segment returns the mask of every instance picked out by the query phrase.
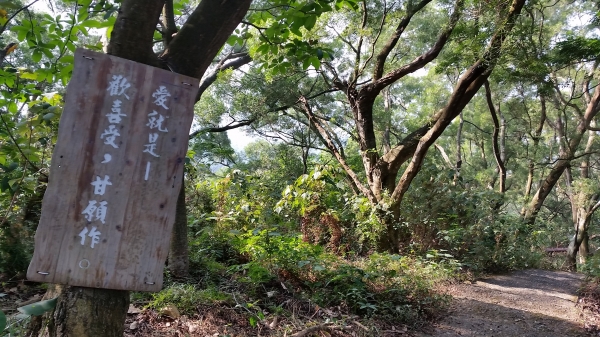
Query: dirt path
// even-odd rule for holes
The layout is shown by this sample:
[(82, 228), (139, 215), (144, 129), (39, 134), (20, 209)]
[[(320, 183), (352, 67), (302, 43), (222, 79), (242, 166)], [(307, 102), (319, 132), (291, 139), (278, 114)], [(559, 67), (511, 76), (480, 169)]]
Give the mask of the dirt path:
[(582, 281), (583, 275), (570, 273), (539, 270), (525, 270), (491, 277), (472, 284), (462, 284), (451, 287), (450, 292), (454, 299), (447, 316), (442, 318), (430, 329), (416, 335), (418, 337), (430, 336), (435, 337), (474, 336), (499, 337), (566, 337), (587, 336), (583, 328), (580, 312), (575, 306), (577, 299), (576, 292)]

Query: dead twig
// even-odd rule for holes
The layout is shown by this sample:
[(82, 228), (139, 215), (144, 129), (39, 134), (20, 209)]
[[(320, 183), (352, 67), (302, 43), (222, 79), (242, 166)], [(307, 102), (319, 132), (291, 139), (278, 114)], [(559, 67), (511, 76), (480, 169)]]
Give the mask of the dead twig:
[(371, 331), (369, 328), (355, 320), (353, 320), (352, 323), (353, 323), (357, 326), (368, 332)]
[(329, 332), (333, 330), (344, 330), (347, 328), (340, 326), (336, 326), (332, 323), (324, 323), (322, 324), (310, 327), (307, 328), (292, 335), (290, 336), (293, 337), (302, 337), (307, 336), (312, 333), (319, 331), (327, 331)]

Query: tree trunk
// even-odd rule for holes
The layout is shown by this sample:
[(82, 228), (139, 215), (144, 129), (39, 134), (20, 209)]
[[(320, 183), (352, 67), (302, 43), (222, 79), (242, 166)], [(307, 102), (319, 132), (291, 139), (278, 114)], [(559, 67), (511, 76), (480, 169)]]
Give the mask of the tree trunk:
[[(485, 84), (486, 98), (488, 106), (494, 125), (494, 129), (492, 143), (493, 151), (497, 166), (496, 172), (500, 179), (499, 184), (498, 193), (504, 194), (506, 190), (506, 179), (505, 156), (504, 140), (505, 132), (504, 118), (500, 112), (500, 108), (496, 108), (493, 103), (489, 81), (486, 80)], [(494, 206), (495, 211), (499, 209), (502, 203), (500, 202)], [(501, 126), (498, 116), (499, 114), (503, 122)]]
[(129, 304), (129, 292), (125, 291), (75, 287), (55, 285), (48, 290), (44, 299), (49, 299), (58, 296), (58, 300), (54, 311), (45, 318), (39, 317), (32, 318), (27, 336), (52, 337), (81, 337), (85, 336), (96, 337), (122, 337), (125, 320)]
[(585, 208), (579, 207), (577, 217), (576, 231), (571, 240), (567, 250), (567, 256), (566, 261), (568, 270), (575, 271), (577, 270), (577, 255), (583, 242), (587, 236), (587, 232), (591, 218), (591, 217)]
[(460, 177), (460, 172), (462, 164), (462, 133), (464, 122), (463, 112), (461, 111), (459, 115), (459, 121), (456, 139), (456, 155), (457, 155), (455, 167), (455, 174), (453, 180), (453, 185), (456, 185)]
[[(527, 182), (525, 188), (523, 201), (523, 206), (520, 213), (521, 217), (524, 217), (527, 211), (527, 207), (531, 199), (531, 192), (533, 184), (534, 174), (535, 170), (535, 166), (534, 159), (529, 158), (528, 163), (528, 175)], [(546, 102), (544, 96), (540, 96), (541, 111), (541, 115), (537, 127), (532, 136), (533, 146), (533, 158), (538, 150), (539, 143), (541, 138), (540, 137), (547, 117), (546, 112)]]
[(377, 250), (380, 252), (387, 252), (395, 254), (400, 252), (401, 245), (409, 243), (410, 238), (410, 234), (405, 228), (404, 230), (400, 228), (400, 215), (399, 208), (389, 213), (385, 211), (380, 211), (378, 217), (384, 226), (385, 230), (380, 236), (377, 245)]
[(585, 264), (587, 262), (587, 258), (589, 255), (589, 234), (587, 230), (585, 233), (582, 241), (579, 248), (579, 259), (581, 264)]
[(187, 214), (185, 196), (185, 180), (183, 177), (182, 186), (177, 201), (175, 221), (172, 234), (168, 262), (168, 268), (174, 278), (181, 279), (188, 277), (189, 267), (188, 240), (188, 229)]

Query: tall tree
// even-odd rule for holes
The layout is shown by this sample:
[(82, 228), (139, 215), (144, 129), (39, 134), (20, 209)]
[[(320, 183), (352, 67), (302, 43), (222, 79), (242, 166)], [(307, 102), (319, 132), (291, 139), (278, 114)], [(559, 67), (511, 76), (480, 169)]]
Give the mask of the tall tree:
[[(173, 38), (172, 25), (162, 32), (165, 36), (165, 49), (157, 56), (153, 49), (153, 37), (162, 11), (172, 12), (172, 1), (156, 0), (147, 1), (139, 0), (124, 0), (121, 4), (108, 48), (109, 54), (153, 66), (169, 69), (175, 72), (194, 77), (201, 78), (223, 45), (248, 11), (251, 0), (203, 0), (192, 12), (185, 23)], [(129, 292), (101, 289), (94, 289), (78, 287), (58, 287), (59, 297), (56, 307), (48, 323), (43, 325), (49, 331), (30, 332), (30, 335), (47, 333), (52, 336), (122, 336), (129, 300)]]
[(569, 200), (571, 204), (573, 225), (575, 232), (570, 241), (567, 252), (567, 267), (571, 270), (577, 270), (577, 264), (576, 257), (579, 252), (581, 262), (585, 264), (589, 250), (589, 236), (588, 232), (593, 215), (600, 206), (600, 194), (598, 182), (593, 173), (596, 170), (589, 164), (592, 162), (591, 157), (597, 158), (594, 152), (592, 154), (596, 131), (588, 131), (588, 137), (583, 156), (579, 165), (579, 177), (575, 180), (571, 168), (567, 168), (564, 175), (567, 187), (567, 192)]
[[(562, 175), (576, 157), (585, 134), (599, 111), (600, 97), (600, 87), (593, 88), (591, 81), (597, 81), (597, 64), (585, 71), (588, 66), (584, 63), (579, 65), (580, 69), (574, 71), (574, 76), (566, 75), (571, 82), (570, 91), (562, 90), (562, 85), (555, 71), (550, 72), (551, 95), (549, 99), (553, 104), (557, 115), (554, 119), (546, 115), (546, 121), (555, 131), (558, 137), (559, 149), (558, 157), (549, 172), (543, 180), (523, 214), (524, 221), (529, 224), (533, 224), (544, 202)], [(574, 130), (569, 130), (568, 125), (575, 125)], [(585, 75), (581, 76), (582, 71)], [(545, 109), (545, 105), (541, 107)]]
[[(387, 227), (380, 243), (380, 249), (398, 251), (398, 242), (404, 239), (397, 228), (400, 205), (404, 195), (420, 169), (427, 151), (446, 128), (469, 102), (488, 78), (501, 54), (503, 46), (518, 18), (525, 1), (516, 0), (511, 3), (490, 3), (483, 14), (471, 8), (476, 14), (461, 21), (466, 5), (460, 0), (456, 1), (450, 9), (451, 13), (435, 38), (429, 41), (429, 47), (420, 46), (422, 51), (411, 59), (406, 58), (399, 49), (408, 45), (405, 35), (414, 35), (425, 29), (424, 22), (416, 20), (418, 15), (432, 15), (430, 1), (425, 0), (418, 2), (408, 1), (403, 9), (395, 8), (396, 4), (362, 2), (360, 23), (361, 33), (343, 35), (339, 37), (347, 46), (353, 56), (352, 66), (344, 73), (337, 72), (334, 62), (324, 63), (323, 75), (327, 83), (344, 94), (350, 111), (353, 127), (352, 137), (357, 141), (367, 182), (362, 181), (359, 173), (349, 165), (342, 148), (337, 144), (333, 130), (337, 128), (318, 114), (308, 98), (301, 96), (297, 104), (327, 148), (334, 156), (347, 173), (354, 190), (368, 198), (373, 206), (379, 205), (389, 210), (380, 214)], [(485, 32), (492, 32), (487, 37), (489, 42), (484, 50), (472, 53), (469, 59), (474, 60), (466, 68), (455, 85), (452, 93), (436, 112), (432, 113), (427, 122), (413, 130), (384, 153), (378, 145), (374, 107), (378, 98), (386, 88), (436, 60), (450, 39), (458, 24), (462, 30), (467, 27), (481, 34), (485, 31), (481, 25), (488, 22)], [(402, 165), (407, 166), (398, 180)], [(371, 36), (362, 32), (374, 32)]]

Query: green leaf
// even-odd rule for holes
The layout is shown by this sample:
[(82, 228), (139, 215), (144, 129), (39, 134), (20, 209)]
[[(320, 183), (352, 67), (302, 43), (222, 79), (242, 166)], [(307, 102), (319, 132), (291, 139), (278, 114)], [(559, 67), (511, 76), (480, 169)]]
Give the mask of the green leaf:
[(54, 55), (52, 53), (50, 49), (43, 48), (42, 50), (43, 54), (47, 56), (49, 59), (53, 59), (54, 57)]
[(270, 46), (268, 44), (264, 44), (260, 46), (259, 46), (256, 51), (257, 54), (265, 54), (269, 52)]
[(62, 57), (59, 60), (64, 63), (74, 63), (74, 56), (72, 55), (66, 55)]
[(233, 46), (237, 43), (238, 39), (239, 38), (235, 35), (231, 35), (227, 40), (227, 44), (231, 46)]
[(54, 118), (55, 116), (55, 114), (53, 113), (48, 113), (44, 115), (43, 118), (45, 120), (50, 120)]
[(318, 59), (320, 60), (322, 59), (324, 54), (322, 50), (321, 49), (317, 49), (317, 51), (316, 51)]
[(41, 51), (39, 49), (35, 49), (32, 55), (32, 59), (35, 63), (39, 63), (41, 61), (42, 55)]
[(38, 316), (43, 314), (54, 309), (56, 305), (58, 297), (52, 299), (38, 302), (25, 306), (16, 309), (20, 312), (29, 315)]
[(37, 73), (24, 72), (20, 74), (20, 76), (22, 79), (35, 80), (37, 79), (38, 75)]
[(316, 24), (317, 16), (313, 15), (306, 17), (306, 19), (304, 23), (304, 25), (307, 30), (311, 30), (315, 25)]
[(313, 270), (316, 271), (322, 271), (326, 269), (326, 268), (320, 265), (317, 264), (313, 266)]
[(8, 111), (11, 113), (16, 113), (18, 110), (18, 108), (15, 102), (12, 102), (8, 103)]
[(21, 41), (25, 40), (26, 36), (27, 36), (28, 30), (19, 30), (17, 33), (17, 37), (19, 41)]
[(7, 319), (4, 313), (0, 310), (0, 334), (6, 328), (7, 324)]
[(5, 177), (0, 180), (0, 191), (2, 192), (7, 191), (11, 191), (11, 190), (8, 177), (5, 176)]
[(95, 20), (83, 20), (85, 21), (81, 22), (81, 26), (89, 28), (100, 28), (101, 24), (99, 21)]
[(252, 327), (256, 327), (257, 323), (257, 319), (253, 316), (252, 315), (249, 319), (249, 322)]
[(321, 63), (318, 57), (312, 56), (310, 58), (311, 64), (315, 69), (319, 69), (320, 67), (320, 63)]

